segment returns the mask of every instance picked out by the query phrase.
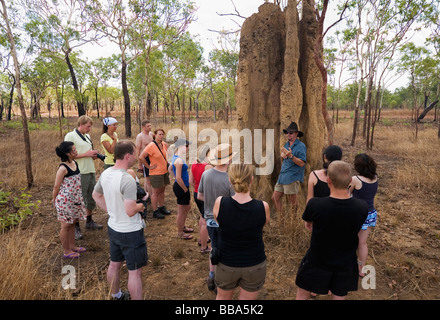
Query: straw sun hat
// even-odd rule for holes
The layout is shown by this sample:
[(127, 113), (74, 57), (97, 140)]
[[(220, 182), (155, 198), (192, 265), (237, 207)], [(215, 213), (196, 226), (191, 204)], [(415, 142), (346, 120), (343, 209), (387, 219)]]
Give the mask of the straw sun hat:
[(238, 153), (236, 152), (232, 152), (232, 146), (228, 143), (222, 143), (224, 144), (220, 144), (216, 147), (211, 150), (208, 155), (208, 161), (213, 165), (221, 165), (226, 164)]

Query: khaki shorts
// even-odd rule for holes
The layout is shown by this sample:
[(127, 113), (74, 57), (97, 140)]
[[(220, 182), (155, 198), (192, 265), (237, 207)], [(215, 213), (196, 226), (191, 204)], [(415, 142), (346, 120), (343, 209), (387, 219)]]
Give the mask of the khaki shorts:
[(153, 188), (158, 189), (156, 188), (161, 188), (165, 186), (170, 184), (170, 182), (169, 173), (168, 172), (162, 175), (150, 175), (150, 180), (152, 187)]
[(274, 188), (274, 191), (277, 191), (283, 193), (287, 195), (296, 194), (298, 194), (300, 183), (299, 181), (295, 181), (290, 184), (286, 185), (285, 185), (277, 183), (276, 184)]
[(261, 290), (264, 284), (266, 276), (266, 260), (261, 263), (257, 265), (249, 267), (230, 267), (220, 263), (217, 265), (215, 275), (215, 282), (218, 287), (224, 290), (232, 290), (239, 286), (240, 287), (249, 292), (253, 292)]

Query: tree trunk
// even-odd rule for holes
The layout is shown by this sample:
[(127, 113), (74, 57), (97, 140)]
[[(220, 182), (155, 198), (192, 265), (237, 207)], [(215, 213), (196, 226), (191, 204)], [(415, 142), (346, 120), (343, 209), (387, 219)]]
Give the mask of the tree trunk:
[(23, 156), (25, 160), (25, 165), (27, 180), (27, 188), (30, 189), (33, 185), (33, 177), (32, 168), (31, 153), (30, 136), (27, 121), (27, 119), (22, 91), (21, 86), (21, 81), (20, 70), (14, 38), (9, 23), (6, 6), (4, 0), (0, 0), (3, 8), (2, 12), (3, 18), (5, 22), (5, 26), (7, 31), (7, 36), (11, 46), (11, 54), (13, 58), (15, 71), (16, 86), (20, 109), (22, 117), (22, 121), (24, 142), (25, 148)]
[(14, 94), (14, 90), (16, 83), (16, 79), (15, 77), (11, 72), (10, 77), (12, 77), (13, 81), (10, 92), (9, 100), (8, 111), (7, 120), (9, 121), (11, 120), (12, 110), (13, 98)]
[(122, 84), (122, 88), (124, 100), (125, 123), (126, 138), (130, 138), (132, 136), (131, 127), (130, 100), (128, 88), (127, 83), (127, 65), (125, 60), (123, 58), (122, 63), (121, 78)]
[(76, 97), (78, 112), (78, 116), (81, 116), (86, 114), (85, 108), (81, 98), (82, 95), (79, 89), (79, 88), (75, 73), (69, 57), (69, 52), (65, 52), (65, 59), (69, 69), (72, 80), (72, 84), (74, 88)]
[(318, 21), (318, 30), (314, 50), (314, 56), (315, 62), (321, 74), (322, 78), (321, 103), (321, 107), (324, 120), (327, 129), (328, 143), (329, 145), (333, 145), (334, 141), (334, 131), (331, 117), (329, 115), (326, 107), (327, 101), (327, 86), (328, 80), (327, 71), (323, 62), (322, 53), (322, 43), (324, 34), (323, 31), (325, 16), (328, 4), (328, 0), (325, 0), (323, 8), (320, 19)]

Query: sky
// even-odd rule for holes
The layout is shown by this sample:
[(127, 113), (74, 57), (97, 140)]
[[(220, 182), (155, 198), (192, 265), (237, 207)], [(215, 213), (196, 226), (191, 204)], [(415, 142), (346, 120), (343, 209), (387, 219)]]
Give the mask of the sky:
[[(258, 7), (264, 3), (264, 0), (192, 0), (198, 8), (195, 15), (196, 21), (191, 24), (188, 30), (192, 35), (198, 35), (198, 40), (204, 49), (204, 55), (206, 59), (210, 51), (218, 45), (218, 33), (209, 30), (223, 30), (230, 31), (239, 29), (239, 25), (241, 25), (245, 20), (236, 16), (221, 16), (218, 14), (235, 14), (237, 10), (240, 16), (248, 17), (258, 12)], [(101, 48), (95, 46), (91, 49), (86, 49), (86, 56), (89, 61), (93, 60), (99, 57), (107, 57), (114, 53), (119, 53), (118, 48), (113, 43)], [(326, 16), (326, 23), (333, 23), (338, 18), (334, 10), (330, 6)], [(401, 86), (407, 86), (407, 76), (401, 76), (392, 86), (391, 90)], [(330, 0), (330, 5), (333, 3)]]

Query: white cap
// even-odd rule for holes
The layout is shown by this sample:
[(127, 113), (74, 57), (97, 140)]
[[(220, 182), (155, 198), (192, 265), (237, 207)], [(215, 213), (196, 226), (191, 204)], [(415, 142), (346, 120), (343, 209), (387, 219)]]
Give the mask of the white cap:
[(108, 118), (104, 118), (103, 121), (104, 125), (108, 126), (118, 122), (115, 118), (111, 117), (106, 117)]

